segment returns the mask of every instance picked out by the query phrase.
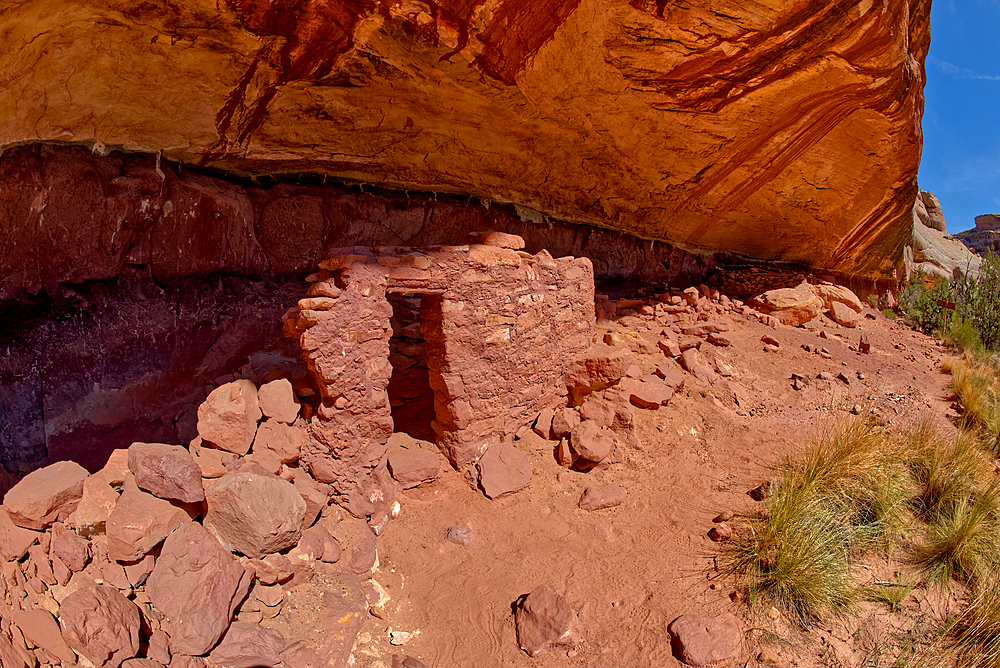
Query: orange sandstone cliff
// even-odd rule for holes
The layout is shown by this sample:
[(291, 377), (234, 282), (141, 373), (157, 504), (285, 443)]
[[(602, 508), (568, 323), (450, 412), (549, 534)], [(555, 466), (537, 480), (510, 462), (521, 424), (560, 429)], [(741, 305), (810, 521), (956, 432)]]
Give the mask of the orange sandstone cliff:
[[(464, 194), (492, 203), (515, 204), (529, 219), (583, 223), (697, 251), (719, 251), (805, 263), (821, 269), (891, 279), (909, 242), (921, 142), (923, 63), (929, 43), (929, 0), (631, 0), (427, 0), (179, 0), (172, 2), (105, 0), (19, 0), (0, 9), (0, 148), (35, 142), (78, 143), (104, 150), (155, 153), (179, 165), (208, 167), (237, 176), (306, 174), (401, 191)], [(7, 220), (4, 234), (17, 236), (18, 220)]]

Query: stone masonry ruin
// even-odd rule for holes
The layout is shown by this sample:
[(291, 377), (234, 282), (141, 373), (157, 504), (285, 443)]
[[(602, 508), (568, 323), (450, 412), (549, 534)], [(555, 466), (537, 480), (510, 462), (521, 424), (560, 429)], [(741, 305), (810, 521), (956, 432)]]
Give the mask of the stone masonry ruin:
[[(388, 477), (381, 472), (394, 426), (389, 387), (393, 374), (418, 369), (403, 395), (419, 399), (419, 369), (426, 368), (426, 381), (433, 393), (433, 432), (438, 446), (456, 468), (476, 461), (490, 445), (513, 439), (514, 433), (545, 409), (567, 404), (564, 376), (570, 364), (592, 345), (595, 330), (594, 273), (589, 258), (553, 258), (545, 249), (534, 255), (525, 252), (522, 238), (505, 233), (477, 233), (473, 244), (460, 246), (351, 248), (335, 249), (321, 265), (306, 295), (284, 318), (286, 335), (297, 338), (322, 399), (309, 423), (309, 437), (300, 457), (315, 478), (334, 485), (338, 492), (361, 503), (360, 514), (370, 515), (383, 495), (376, 491)], [(405, 340), (391, 349), (395, 303), (397, 327)]]

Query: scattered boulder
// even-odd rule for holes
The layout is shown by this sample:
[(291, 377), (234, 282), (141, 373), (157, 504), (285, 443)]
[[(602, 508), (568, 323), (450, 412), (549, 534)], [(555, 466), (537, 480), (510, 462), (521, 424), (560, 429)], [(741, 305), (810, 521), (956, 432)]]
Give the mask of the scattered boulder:
[(627, 496), (627, 491), (622, 487), (611, 484), (589, 486), (585, 489), (577, 505), (582, 509), (589, 511), (594, 511), (612, 507), (619, 505), (624, 502)]
[(51, 613), (44, 609), (36, 608), (28, 610), (21, 610), (14, 613), (12, 621), (20, 630), (27, 640), (68, 665), (76, 664), (76, 656), (63, 637), (59, 625)]
[(738, 620), (733, 614), (727, 613), (717, 617), (706, 617), (695, 615), (683, 615), (674, 620), (667, 628), (672, 637), (672, 644), (676, 657), (686, 663), (697, 668), (721, 664), (731, 664), (740, 652), (742, 634)]
[(293, 423), (299, 415), (299, 405), (295, 398), (291, 382), (287, 379), (281, 378), (264, 384), (259, 388), (257, 394), (259, 407), (263, 416), (289, 425)]
[(576, 404), (580, 402), (586, 394), (609, 387), (620, 380), (634, 361), (634, 353), (626, 348), (595, 344), (581, 355), (570, 367), (565, 376), (567, 386)]
[(272, 452), (279, 462), (287, 464), (297, 461), (306, 438), (305, 430), (299, 426), (286, 424), (273, 420), (267, 420), (258, 427), (253, 444), (253, 452), (258, 453), (262, 451)]
[(28, 474), (9, 490), (4, 497), (3, 504), (11, 521), (18, 526), (28, 529), (39, 531), (44, 529), (56, 521), (65, 519), (74, 511), (83, 493), (83, 481), (90, 475), (83, 467), (73, 461), (62, 461), (36, 470)]
[(276, 630), (256, 624), (237, 621), (232, 623), (219, 644), (211, 652), (208, 657), (211, 664), (228, 668), (277, 668), (281, 662), (279, 655), (286, 645), (285, 637)]
[(545, 439), (553, 439), (552, 426), (554, 415), (552, 409), (547, 408), (542, 410), (534, 422), (533, 429), (538, 435)]
[(601, 427), (596, 422), (586, 421), (576, 427), (570, 435), (569, 443), (571, 451), (574, 457), (574, 467), (583, 470), (589, 470), (607, 459), (614, 449), (615, 443), (613, 435), (608, 429)]
[(193, 508), (190, 511), (140, 490), (131, 476), (125, 481), (122, 495), (114, 510), (107, 520), (105, 530), (107, 537), (108, 555), (110, 559), (123, 562), (133, 562), (142, 558), (169, 535), (179, 525), (189, 522), (199, 511)]
[(766, 345), (774, 346), (776, 348), (780, 347), (780, 342), (773, 336), (769, 334), (765, 334), (760, 340)]
[(850, 307), (837, 300), (830, 305), (829, 312), (831, 319), (843, 326), (853, 328), (857, 326), (861, 319), (860, 311), (855, 311)]
[(154, 606), (169, 620), (165, 627), (170, 639), (170, 652), (175, 655), (199, 656), (208, 652), (219, 640), (227, 628), (234, 610), (249, 589), (250, 573), (199, 524), (192, 522), (181, 526), (167, 538), (146, 585), (146, 594)]
[(88, 660), (97, 668), (118, 668), (122, 662), (135, 656), (139, 648), (140, 613), (138, 608), (115, 588), (110, 586), (94, 584), (80, 587), (63, 600), (59, 609), (59, 617), (63, 637), (69, 646)]
[(834, 303), (839, 303), (852, 310), (856, 313), (861, 313), (863, 309), (863, 304), (856, 294), (848, 288), (842, 286), (830, 285), (820, 285), (815, 288), (819, 296), (823, 300), (825, 308), (832, 309)]
[(53, 525), (50, 543), (50, 554), (59, 558), (68, 569), (73, 572), (78, 572), (84, 569), (89, 559), (89, 542), (75, 533), (65, 529), (63, 525), (58, 523)]
[(583, 638), (582, 626), (577, 616), (564, 596), (558, 593), (547, 585), (541, 585), (529, 594), (520, 598), (515, 605), (515, 621), (518, 646), (531, 657), (536, 657), (547, 651), (575, 646), (582, 642)]
[[(861, 334), (858, 348), (861, 353), (866, 354), (870, 354), (871, 346), (869, 340), (865, 334)], [(863, 378), (859, 373), (859, 378)]]
[(721, 347), (726, 347), (731, 346), (731, 340), (728, 336), (718, 333), (712, 333), (708, 335), (707, 340), (710, 344)]
[(654, 376), (640, 381), (631, 381), (626, 388), (629, 393), (630, 402), (637, 407), (654, 410), (669, 403), (673, 396), (674, 390), (658, 378)]
[(529, 459), (512, 444), (508, 443), (501, 443), (490, 447), (477, 464), (479, 472), (479, 486), (488, 498), (495, 499), (510, 493), (516, 492), (530, 484), (532, 477), (532, 467)]
[(105, 524), (118, 503), (119, 493), (108, 484), (105, 477), (99, 473), (85, 479), (83, 487), (83, 494), (76, 509), (68, 519), (68, 523), (72, 525), (80, 535), (88, 537), (105, 533)]
[(440, 472), (440, 458), (437, 453), (420, 447), (409, 447), (411, 448), (397, 450), (388, 456), (388, 467), (391, 474), (405, 489), (416, 487), (422, 483), (436, 479)]
[(154, 443), (133, 443), (128, 450), (128, 465), (138, 487), (161, 499), (173, 499), (188, 503), (202, 502), (205, 498), (200, 468), (185, 447)]
[(10, 519), (4, 508), (0, 506), (0, 561), (6, 562), (20, 560), (37, 539), (39, 534), (34, 531), (17, 526)]
[(768, 291), (751, 299), (751, 304), (771, 316), (777, 319), (783, 324), (791, 326), (798, 326), (806, 323), (818, 316), (824, 308), (823, 300), (818, 297), (811, 286), (804, 282), (793, 288), (782, 288)]
[(204, 526), (228, 548), (252, 558), (258, 558), (294, 546), (302, 535), (302, 526), (306, 513), (306, 503), (293, 484), (275, 476), (245, 470), (224, 475), (206, 490)]
[(205, 441), (221, 449), (241, 455), (247, 454), (254, 439), (258, 423), (262, 416), (258, 403), (256, 386), (249, 380), (242, 379), (219, 386), (211, 392), (203, 403), (199, 406), (197, 428), (199, 436)]
[(581, 417), (576, 409), (565, 407), (556, 412), (553, 418), (552, 425), (552, 433), (557, 438), (566, 438), (580, 423)]

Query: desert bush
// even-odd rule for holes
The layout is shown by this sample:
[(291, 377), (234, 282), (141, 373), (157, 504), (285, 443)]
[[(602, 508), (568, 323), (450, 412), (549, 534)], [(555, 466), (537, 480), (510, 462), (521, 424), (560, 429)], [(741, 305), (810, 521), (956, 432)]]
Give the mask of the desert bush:
[(952, 580), (973, 583), (995, 568), (1000, 547), (1000, 532), (998, 490), (996, 484), (982, 491), (964, 491), (945, 500), (930, 519), (926, 534), (926, 542), (916, 547), (914, 553), (914, 561), (924, 569), (929, 582), (943, 585)]
[(945, 281), (939, 281), (928, 287), (927, 278), (923, 272), (917, 271), (911, 277), (899, 300), (900, 308), (906, 322), (912, 326), (922, 329), (930, 328), (937, 331), (944, 330), (946, 310), (937, 304), (939, 300), (953, 301), (954, 297), (951, 285)]
[(943, 337), (945, 343), (961, 351), (975, 351), (983, 349), (983, 345), (980, 339), (979, 333), (972, 321), (956, 315), (950, 321)]
[(1000, 257), (990, 249), (986, 250), (978, 278), (974, 278), (966, 275), (953, 282), (956, 306), (956, 315), (964, 320), (968, 320), (976, 330), (983, 345), (991, 350), (1000, 345)]
[(975, 356), (967, 354), (951, 363), (952, 387), (963, 407), (963, 426), (978, 430), (984, 447), (1000, 456), (1000, 398), (997, 394), (1000, 383), (997, 372), (990, 362), (979, 359)]

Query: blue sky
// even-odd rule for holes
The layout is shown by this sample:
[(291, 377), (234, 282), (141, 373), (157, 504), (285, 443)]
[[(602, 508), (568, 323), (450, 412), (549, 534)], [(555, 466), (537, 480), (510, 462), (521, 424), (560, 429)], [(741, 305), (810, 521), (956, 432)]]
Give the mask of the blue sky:
[(919, 178), (921, 188), (937, 195), (941, 202), (948, 230), (953, 233), (974, 227), (974, 216), (985, 213), (1000, 213), (1000, 0), (933, 0), (932, 9), (930, 53), (926, 62), (927, 82), (925, 90), (926, 102), (923, 124), (924, 142)]

